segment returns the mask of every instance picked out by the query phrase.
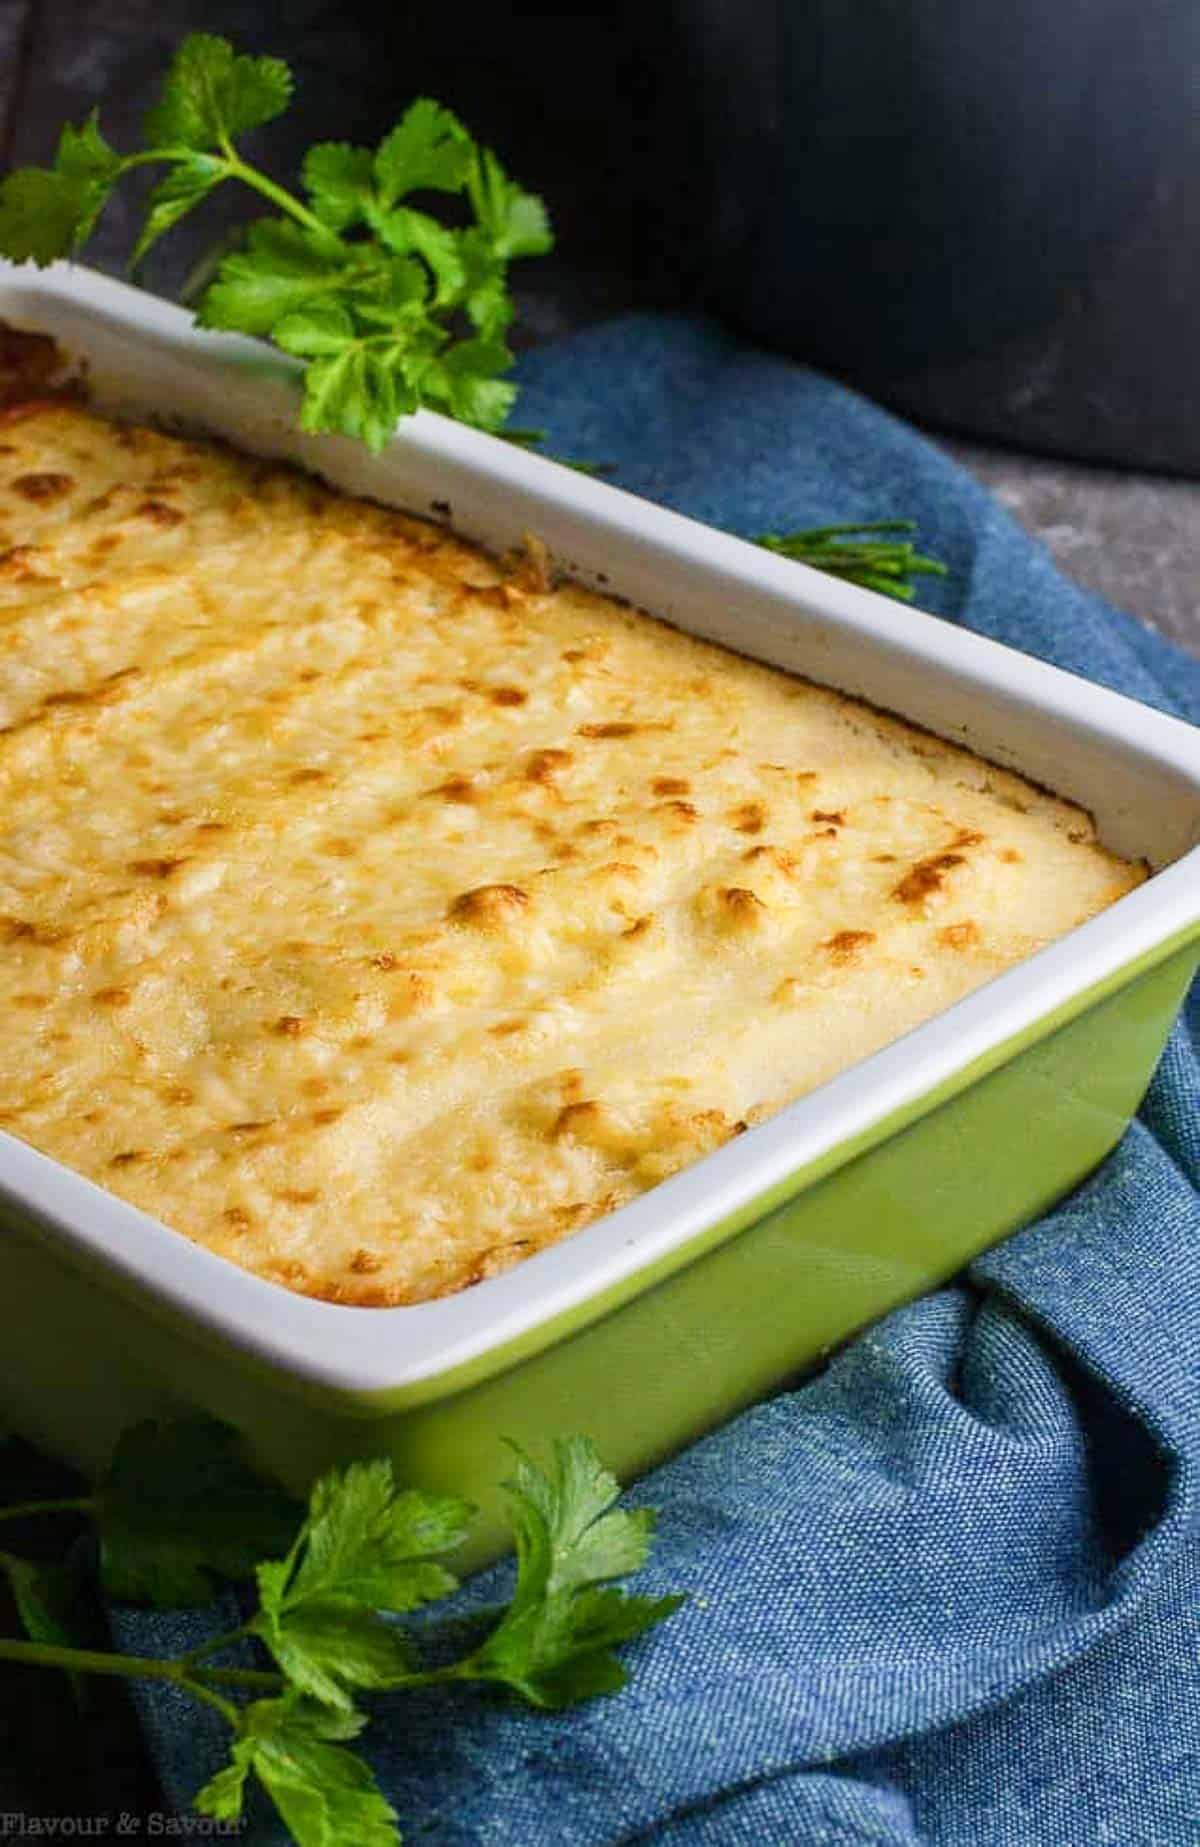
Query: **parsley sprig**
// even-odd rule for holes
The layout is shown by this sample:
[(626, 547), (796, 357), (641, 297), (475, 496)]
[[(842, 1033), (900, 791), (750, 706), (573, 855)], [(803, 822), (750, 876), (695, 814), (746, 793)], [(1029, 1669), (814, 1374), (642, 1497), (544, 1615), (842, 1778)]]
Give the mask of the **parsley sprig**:
[(800, 529), (784, 534), (769, 533), (758, 536), (754, 542), (766, 549), (905, 602), (914, 600), (916, 576), (947, 576), (945, 564), (918, 551), (910, 536), (917, 528), (912, 520), (897, 519), (871, 522), (852, 522)]
[[(299, 1847), (394, 1847), (398, 1821), (365, 1760), (350, 1747), (368, 1723), (361, 1696), (463, 1682), (490, 1684), (539, 1708), (559, 1708), (624, 1686), (627, 1673), (615, 1650), (672, 1614), (682, 1598), (631, 1596), (614, 1583), (645, 1562), (653, 1532), (653, 1513), (617, 1509), (618, 1485), (584, 1438), (560, 1440), (545, 1471), (518, 1450), (507, 1492), (515, 1533), (518, 1566), (512, 1598), (465, 1655), (429, 1666), (402, 1616), (448, 1595), (458, 1584), (444, 1562), (466, 1535), (471, 1509), (462, 1501), (397, 1487), (388, 1461), (358, 1462), (319, 1479), (304, 1511), (249, 1467), (235, 1433), (204, 1419), (140, 1425), (124, 1435), (102, 1482), (89, 1497), (0, 1507), (0, 1520), (69, 1514), (88, 1516), (97, 1526), (103, 1582), (110, 1595), (167, 1607), (206, 1600), (219, 1580), (255, 1580), (258, 1602), (241, 1626), (175, 1658), (131, 1657), (79, 1645), (71, 1580), (65, 1568), (0, 1553), (26, 1639), (0, 1638), (0, 1659), (67, 1670), (169, 1682), (219, 1713), (229, 1726), (229, 1760), (194, 1798), (200, 1813), (225, 1823), (239, 1820), (251, 1779), (263, 1786)], [(232, 1666), (214, 1660), (235, 1647), (260, 1653), (261, 1666)]]
[[(506, 333), (514, 312), (507, 279), (512, 260), (548, 251), (553, 241), (542, 201), (513, 182), (492, 150), (477, 144), (454, 113), (430, 99), (417, 99), (375, 149), (334, 141), (313, 145), (303, 161), (300, 195), (287, 190), (242, 155), (239, 140), (282, 114), (291, 100), (293, 76), (279, 59), (238, 54), (224, 38), (198, 33), (182, 41), (144, 125), (145, 147), (122, 155), (104, 139), (95, 111), (82, 125), (63, 128), (53, 167), (17, 169), (0, 184), (0, 254), (42, 265), (77, 252), (91, 235), (110, 196), (123, 177), (143, 167), (166, 167), (150, 194), (131, 262), (138, 265), (157, 241), (221, 186), (233, 182), (251, 188), (277, 211), (252, 223), (238, 246), (222, 257), (195, 305), (196, 319), (205, 327), (261, 336), (304, 363), (301, 425), (312, 432), (340, 432), (382, 449), (398, 418), (425, 404), (486, 430), (502, 427), (516, 397)], [(427, 207), (431, 198), (457, 198), (471, 222), (447, 225)]]

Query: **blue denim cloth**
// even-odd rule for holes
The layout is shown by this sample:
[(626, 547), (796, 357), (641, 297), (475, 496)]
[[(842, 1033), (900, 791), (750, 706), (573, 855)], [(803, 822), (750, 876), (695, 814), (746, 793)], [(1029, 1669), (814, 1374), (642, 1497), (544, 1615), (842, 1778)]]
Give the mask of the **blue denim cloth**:
[[(633, 1685), (623, 1695), (553, 1718), (461, 1693), (381, 1701), (367, 1748), (412, 1840), (458, 1847), (590, 1847), (648, 1839), (678, 1847), (760, 1847), (772, 1843), (985, 1847), (1177, 1847), (1200, 1842), (1200, 1127), (1197, 1116), (1197, 1014), (1177, 1029), (1137, 1123), (1101, 1170), (1046, 1219), (975, 1263), (956, 1284), (897, 1312), (846, 1350), (819, 1379), (751, 1410), (656, 1473), (629, 1497), (660, 1508), (660, 1538), (643, 1587), (690, 1591), (687, 1608), (635, 1649)], [(744, 533), (832, 520), (918, 515), (922, 545), (950, 563), (951, 577), (922, 585), (927, 607), (1157, 705), (1200, 719), (1200, 667), (1064, 579), (994, 503), (929, 443), (857, 397), (789, 363), (748, 352), (702, 322), (645, 317), (619, 321), (524, 359), (521, 422), (546, 427), (555, 453), (613, 462), (621, 485), (714, 523)], [(219, 1720), (155, 1689), (141, 1704), (168, 1795), (182, 1806), (218, 1760)], [(233, 1617), (223, 1608), (174, 1616), (114, 1614), (124, 1646), (178, 1645)], [(460, 1593), (461, 1610), (494, 1600), (508, 1579), (499, 1566)], [(260, 1811), (250, 1838), (265, 1844), (283, 1836)]]

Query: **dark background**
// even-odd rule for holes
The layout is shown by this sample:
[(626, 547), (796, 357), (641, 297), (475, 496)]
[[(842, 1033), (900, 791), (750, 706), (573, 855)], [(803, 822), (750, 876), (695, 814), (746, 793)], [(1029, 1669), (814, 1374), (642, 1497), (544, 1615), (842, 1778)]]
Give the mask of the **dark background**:
[[(525, 338), (542, 338), (626, 306), (712, 305), (750, 333), (851, 380), (918, 420), (1039, 451), (1200, 476), (1200, 9), (1195, 0), (739, 0), (623, 0), (587, 7), (293, 0), (281, 17), (250, 0), (0, 0), (1, 110), (7, 160), (47, 160), (58, 125), (101, 101), (105, 132), (128, 146), (171, 50), (188, 28), (224, 33), (242, 48), (286, 55), (297, 73), (297, 104), (260, 139), (267, 164), (288, 175), (313, 138), (377, 139), (413, 95), (430, 94), (455, 108), (526, 184), (545, 193), (559, 237), (556, 256), (519, 271)], [(147, 270), (149, 284), (173, 294), (204, 244), (251, 202), (230, 189), (175, 232)], [(87, 260), (119, 269), (131, 245), (136, 204), (126, 195), (111, 208)]]

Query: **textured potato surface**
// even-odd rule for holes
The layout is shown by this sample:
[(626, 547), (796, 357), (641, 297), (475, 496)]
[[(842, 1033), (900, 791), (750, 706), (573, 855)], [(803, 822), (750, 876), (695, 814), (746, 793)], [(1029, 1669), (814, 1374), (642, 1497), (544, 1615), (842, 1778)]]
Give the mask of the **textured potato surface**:
[(442, 530), (217, 447), (105, 421), (78, 402), (50, 400), (12, 407), (0, 426), (0, 1117), (3, 1127), (248, 1270), (307, 1294), (366, 1307), (420, 1301), (479, 1281), (622, 1204), (899, 1035), (1116, 899), (1143, 876), (1099, 847), (1087, 816), (1013, 776), (842, 696), (690, 638), (600, 595), (491, 558)]

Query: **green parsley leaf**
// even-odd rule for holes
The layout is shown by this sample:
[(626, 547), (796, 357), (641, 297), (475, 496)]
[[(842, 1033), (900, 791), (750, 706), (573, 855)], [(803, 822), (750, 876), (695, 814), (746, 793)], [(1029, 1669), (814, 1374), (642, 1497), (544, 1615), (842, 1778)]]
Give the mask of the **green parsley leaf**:
[(99, 132), (97, 111), (81, 127), (63, 126), (53, 169), (25, 168), (8, 175), (0, 185), (0, 252), (17, 262), (32, 260), (41, 267), (68, 255), (89, 236), (123, 168), (123, 162)]
[(229, 175), (223, 163), (209, 155), (199, 153), (180, 161), (152, 191), (147, 202), (147, 215), (130, 260), (130, 269), (136, 269), (155, 242), (208, 196)]
[(339, 1746), (361, 1730), (361, 1715), (336, 1715), (303, 1700), (288, 1699), (259, 1701), (241, 1711), (230, 1763), (195, 1796), (196, 1809), (218, 1821), (233, 1822), (241, 1818), (247, 1777), (254, 1773), (300, 1847), (398, 1847), (397, 1817), (362, 1759)]
[(326, 1705), (350, 1709), (349, 1688), (381, 1689), (404, 1679), (414, 1666), (411, 1647), (404, 1633), (377, 1612), (406, 1612), (449, 1593), (458, 1582), (435, 1558), (458, 1544), (464, 1535), (470, 1510), (463, 1502), (395, 1489), (390, 1462), (356, 1464), (323, 1477), (312, 1490), (309, 1515), (287, 1559), (260, 1566), (257, 1576), (261, 1608), (252, 1625), (295, 1687)]
[(403, 196), (417, 190), (458, 191), (465, 185), (472, 163), (473, 142), (464, 126), (450, 110), (427, 98), (413, 101), (395, 128), (380, 143), (373, 162), (380, 203), (387, 211)]
[(275, 58), (237, 55), (228, 41), (214, 35), (192, 34), (182, 42), (165, 77), (159, 101), (146, 116), (145, 133), (149, 145), (207, 151), (223, 147), (229, 141), (276, 118), (287, 108), (292, 92), (292, 76), (286, 64)]
[(612, 1649), (665, 1619), (682, 1604), (682, 1597), (645, 1598), (596, 1587), (639, 1568), (647, 1555), (654, 1525), (652, 1512), (615, 1510), (620, 1487), (584, 1438), (556, 1442), (550, 1469), (544, 1473), (518, 1451), (516, 1477), (508, 1486), (517, 1545), (518, 1575), (514, 1598), (502, 1621), (470, 1659), (470, 1670), (476, 1677), (502, 1683), (538, 1707), (556, 1708), (623, 1687), (628, 1675)]
[(551, 248), (553, 241), (544, 204), (537, 196), (527, 192), (509, 178), (496, 155), (489, 149), (481, 148), (470, 174), (468, 188), (478, 223), (497, 256), (506, 261), (516, 257), (543, 254)]
[(460, 295), (461, 304), (473, 326), (485, 338), (501, 338), (513, 317), (514, 309), (507, 283), (507, 265), (495, 252), (486, 234), (476, 226), (460, 233), (458, 252), (464, 268), (464, 280)]
[(117, 1598), (148, 1601), (163, 1607), (204, 1602), (211, 1598), (214, 1577), (234, 1580), (250, 1576), (258, 1559), (286, 1548), (297, 1530), (301, 1511), (278, 1487), (266, 1481), (247, 1463), (238, 1433), (204, 1418), (196, 1418), (168, 1424), (142, 1423), (123, 1434), (97, 1496), (103, 1576), (108, 1593)]
[(331, 230), (340, 231), (361, 218), (373, 186), (374, 157), (370, 149), (337, 142), (316, 144), (307, 154), (303, 164), (303, 179), (313, 211)]
[(495, 375), (511, 366), (512, 356), (501, 340), (480, 338), (457, 341), (420, 372), (421, 397), (457, 418), (485, 430), (498, 430), (504, 422), (517, 396), (517, 386)]
[(400, 206), (386, 213), (371, 216), (371, 222), (382, 242), (391, 250), (399, 254), (414, 252), (424, 260), (430, 269), (435, 285), (434, 301), (439, 304), (452, 301), (466, 285), (467, 274), (460, 248), (460, 234), (444, 227), (435, 219), (412, 208)]
[(244, 247), (225, 257), (197, 306), (196, 319), (204, 326), (266, 336), (286, 316), (345, 287), (351, 257), (331, 233), (317, 234), (280, 217), (256, 221), (249, 229)]
[(357, 437), (378, 453), (392, 434), (399, 416), (416, 408), (420, 400), (404, 374), (407, 360), (403, 345), (397, 338), (360, 336), (348, 311), (335, 303), (287, 318), (276, 330), (276, 341), (287, 351), (308, 359), (300, 426), (315, 433), (341, 433)]
[[(351, 1707), (350, 1689), (379, 1690), (394, 1686), (411, 1674), (416, 1660), (406, 1635), (394, 1624), (347, 1598), (325, 1597), (280, 1612), (264, 1608), (254, 1622), (254, 1632), (261, 1637), (292, 1686), (323, 1705), (348, 1711)], [(260, 1592), (265, 1585), (260, 1575)]]
[(308, 1519), (299, 1540), (299, 1560), (288, 1589), (291, 1599), (334, 1591), (376, 1608), (406, 1611), (455, 1587), (455, 1579), (443, 1567), (427, 1562), (434, 1556), (455, 1548), (465, 1536), (472, 1510), (464, 1501), (395, 1488), (390, 1461), (358, 1463), (324, 1476), (313, 1489)]

